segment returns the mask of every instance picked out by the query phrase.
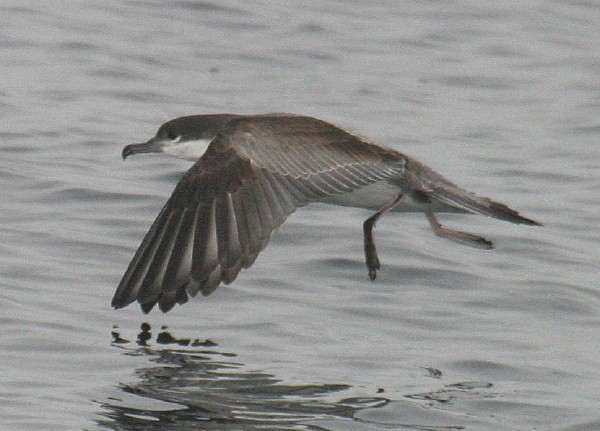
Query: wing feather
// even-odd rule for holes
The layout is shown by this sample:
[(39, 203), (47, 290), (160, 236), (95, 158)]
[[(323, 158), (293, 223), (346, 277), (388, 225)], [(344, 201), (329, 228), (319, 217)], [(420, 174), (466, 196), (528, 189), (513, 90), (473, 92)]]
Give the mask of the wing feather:
[(250, 267), (268, 243), (272, 233), (297, 208), (332, 195), (351, 191), (382, 179), (402, 176), (405, 159), (401, 154), (368, 143), (332, 125), (310, 117), (288, 116), (254, 117), (233, 119), (210, 145), (207, 151), (184, 175), (142, 242), (116, 291), (112, 304), (117, 309), (137, 300), (146, 313), (157, 303), (164, 313), (177, 303), (182, 304), (199, 292), (208, 296), (222, 283), (228, 284), (234, 281), (241, 269)]
[(191, 277), (201, 284), (200, 290), (203, 290), (202, 284), (206, 282), (216, 267), (219, 265), (217, 236), (216, 229), (215, 200), (201, 203), (198, 209), (196, 219), (196, 230), (193, 248), (193, 255)]
[(216, 210), (217, 232), (218, 259), (222, 267), (223, 275), (223, 282), (226, 284), (233, 282), (242, 267), (242, 260), (243, 252), (238, 233), (238, 222), (233, 205), (231, 193), (226, 193), (216, 198), (217, 204)]
[(166, 222), (161, 231), (159, 239), (155, 244), (153, 256), (149, 261), (144, 278), (139, 289), (138, 298), (141, 302), (152, 302), (158, 299), (158, 295), (165, 271), (169, 261), (169, 257), (177, 237), (177, 232), (181, 223), (180, 217), (181, 211), (179, 209), (168, 214)]
[(195, 224), (196, 214), (192, 209), (184, 208), (181, 216), (179, 228), (176, 239), (173, 245), (166, 270), (163, 279), (162, 292), (160, 304), (161, 310), (165, 312), (169, 310), (177, 303), (182, 303), (182, 300), (187, 301), (187, 296), (184, 287), (188, 281), (192, 266), (192, 262), (193, 240), (195, 232)]
[(129, 265), (113, 297), (112, 306), (118, 308), (120, 303), (126, 305), (137, 299), (140, 287), (146, 273), (147, 273), (149, 264), (153, 259), (153, 257), (156, 252), (157, 245), (163, 233), (163, 228), (166, 222), (169, 213), (167, 204), (161, 211), (149, 230)]

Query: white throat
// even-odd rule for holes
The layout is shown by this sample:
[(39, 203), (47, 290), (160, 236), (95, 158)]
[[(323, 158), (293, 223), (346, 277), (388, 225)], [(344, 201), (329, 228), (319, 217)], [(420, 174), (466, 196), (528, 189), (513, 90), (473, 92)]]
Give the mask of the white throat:
[(168, 155), (187, 160), (196, 161), (204, 154), (212, 140), (208, 139), (201, 139), (197, 140), (192, 140), (174, 143), (168, 142), (162, 148), (162, 152)]

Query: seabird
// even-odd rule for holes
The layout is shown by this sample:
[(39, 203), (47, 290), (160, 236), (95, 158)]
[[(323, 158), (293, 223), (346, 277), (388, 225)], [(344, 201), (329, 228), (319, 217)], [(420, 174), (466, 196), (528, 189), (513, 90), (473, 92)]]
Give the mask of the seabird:
[(216, 114), (180, 117), (163, 124), (154, 137), (145, 143), (128, 145), (123, 149), (122, 157), (143, 153), (163, 153), (196, 162), (184, 175), (147, 233), (123, 277), (112, 300), (112, 307), (122, 308), (137, 300), (146, 314), (158, 303), (160, 310), (167, 312), (176, 304), (182, 304), (199, 292), (207, 296), (222, 283), (231, 284), (242, 268), (249, 268), (269, 241), (272, 233), (297, 208), (316, 202), (370, 209), (376, 212), (363, 223), (365, 257), (369, 279), (374, 280), (380, 265), (373, 237), (373, 228), (378, 219), (388, 211), (423, 212), (436, 235), (465, 245), (487, 250), (492, 248), (491, 242), (479, 236), (442, 227), (434, 214), (440, 212), (477, 213), (518, 224), (541, 225), (504, 205), (460, 188), (418, 161), (394, 150), (377, 145), (325, 121), (312, 117), (288, 114), (245, 115)]

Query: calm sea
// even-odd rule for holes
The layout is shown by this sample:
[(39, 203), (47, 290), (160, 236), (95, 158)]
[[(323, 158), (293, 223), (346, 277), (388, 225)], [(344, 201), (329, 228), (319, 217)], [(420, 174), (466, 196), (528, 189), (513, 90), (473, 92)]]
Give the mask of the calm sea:
[[(89, 1), (7, 1), (0, 5), (0, 319), (0, 430), (9, 430), (507, 430), (600, 430), (600, 290), (598, 285), (600, 249), (600, 16), (596, 0), (459, 1)], [(376, 282), (369, 282), (363, 260), (361, 223), (369, 214), (364, 211), (317, 205), (302, 208), (285, 223), (251, 269), (243, 272), (234, 284), (164, 314), (143, 315), (136, 305), (116, 311), (109, 308), (112, 294), (141, 239), (189, 163), (157, 156), (120, 160), (122, 146), (149, 139), (162, 122), (181, 115), (218, 112), (259, 113), (278, 111), (315, 115), (415, 157), (466, 188), (504, 202), (546, 225), (542, 228), (524, 227), (476, 216), (440, 216), (447, 226), (484, 235), (496, 243), (494, 252), (471, 249), (434, 237), (423, 214), (390, 214), (379, 222), (376, 232), (383, 267)]]

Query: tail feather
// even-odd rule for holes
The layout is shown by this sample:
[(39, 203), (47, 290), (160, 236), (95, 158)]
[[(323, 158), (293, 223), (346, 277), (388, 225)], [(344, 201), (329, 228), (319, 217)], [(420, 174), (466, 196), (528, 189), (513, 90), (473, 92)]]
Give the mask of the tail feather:
[(415, 190), (421, 190), (431, 199), (435, 199), (452, 207), (461, 209), (473, 213), (477, 213), (518, 224), (533, 225), (541, 226), (541, 223), (520, 215), (518, 212), (501, 203), (493, 201), (488, 198), (479, 196), (457, 186), (418, 161), (407, 157), (406, 171), (403, 177)]
[(516, 211), (501, 203), (497, 202), (485, 197), (481, 197), (451, 184), (436, 185), (429, 193), (435, 198), (447, 204), (460, 207), (468, 211), (477, 213), (513, 223), (518, 224), (532, 225), (541, 226), (541, 223), (528, 218), (521, 215)]

